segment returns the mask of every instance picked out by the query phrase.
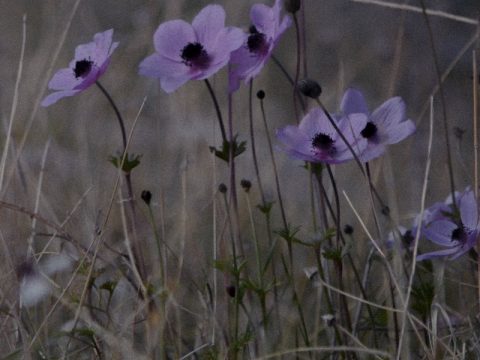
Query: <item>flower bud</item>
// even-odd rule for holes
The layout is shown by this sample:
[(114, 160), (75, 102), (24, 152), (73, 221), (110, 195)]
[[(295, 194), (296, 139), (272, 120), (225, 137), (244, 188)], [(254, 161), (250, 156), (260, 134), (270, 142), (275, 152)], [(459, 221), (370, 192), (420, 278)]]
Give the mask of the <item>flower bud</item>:
[(230, 285), (226, 287), (226, 291), (230, 297), (234, 298), (236, 294), (236, 289), (234, 285)]
[(263, 90), (259, 90), (256, 95), (259, 100), (263, 100), (265, 97), (265, 92)]
[(300, 92), (304, 95), (308, 97), (316, 99), (317, 98), (321, 95), (322, 91), (321, 87), (316, 81), (309, 79), (302, 79), (304, 80), (299, 81), (297, 86)]
[(225, 194), (227, 191), (227, 186), (223, 183), (221, 183), (218, 187), (219, 192), (223, 194)]
[(353, 234), (354, 229), (351, 225), (347, 224), (345, 225), (343, 230), (345, 234), (349, 235)]
[(148, 205), (150, 205), (151, 200), (152, 196), (152, 194), (151, 192), (147, 190), (143, 190), (141, 193), (141, 199)]
[(246, 192), (248, 193), (250, 189), (252, 184), (251, 183), (250, 181), (246, 179), (242, 179), (240, 183), (240, 184), (245, 191)]

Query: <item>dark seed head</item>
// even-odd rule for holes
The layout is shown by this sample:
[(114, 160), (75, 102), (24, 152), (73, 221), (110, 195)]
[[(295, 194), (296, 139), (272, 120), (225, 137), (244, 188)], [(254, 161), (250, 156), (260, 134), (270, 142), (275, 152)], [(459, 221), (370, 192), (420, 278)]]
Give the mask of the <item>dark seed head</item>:
[(148, 205), (150, 205), (151, 200), (152, 196), (152, 194), (151, 192), (147, 190), (143, 190), (141, 193), (141, 199)]
[(236, 294), (236, 290), (235, 286), (231, 285), (230, 285), (226, 287), (226, 291), (229, 296), (233, 298), (234, 298)]
[(345, 225), (343, 231), (344, 229), (345, 234), (349, 235), (353, 234), (354, 229), (351, 225), (347, 224)]
[(263, 90), (259, 90), (256, 95), (258, 99), (263, 100), (265, 97), (265, 92)]
[(196, 42), (194, 43), (189, 43), (182, 49), (181, 53), (181, 57), (184, 63), (188, 66), (195, 66), (201, 68), (209, 66), (210, 58), (207, 53), (202, 44)]
[(225, 194), (227, 191), (227, 186), (223, 183), (221, 183), (218, 187), (219, 192)]
[(411, 230), (407, 230), (402, 236), (402, 240), (404, 244), (408, 247), (412, 244), (415, 239), (413, 234)]
[(249, 192), (250, 189), (252, 185), (250, 181), (246, 179), (242, 179), (240, 183), (243, 189), (247, 192)]
[(370, 138), (376, 135), (378, 129), (376, 125), (372, 122), (368, 121), (364, 129), (361, 131), (361, 135), (365, 138)]
[(316, 99), (317, 98), (321, 95), (322, 91), (321, 87), (315, 80), (307, 79), (303, 79), (299, 81), (297, 86), (300, 92), (304, 95), (308, 97)]
[(334, 142), (332, 138), (329, 135), (321, 133), (317, 133), (312, 139), (312, 146), (318, 149), (323, 150), (328, 150), (332, 148)]
[(93, 61), (85, 59), (78, 61), (75, 64), (74, 73), (76, 78), (80, 78), (78, 77), (85, 78), (89, 74), (91, 70), (93, 65)]

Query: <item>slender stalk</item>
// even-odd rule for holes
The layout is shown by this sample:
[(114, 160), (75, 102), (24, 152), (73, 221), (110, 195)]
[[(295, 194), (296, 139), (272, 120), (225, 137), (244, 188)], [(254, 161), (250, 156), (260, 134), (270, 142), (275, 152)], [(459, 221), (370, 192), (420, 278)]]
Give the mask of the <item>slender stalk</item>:
[(218, 101), (214, 91), (208, 79), (205, 79), (205, 83), (206, 85), (213, 102), (219, 123), (220, 128), (223, 142), (227, 142), (227, 138), (224, 124), (222, 115)]
[[(138, 264), (140, 273), (143, 280), (145, 273), (143, 255), (137, 243), (135, 220), (136, 216), (133, 189), (130, 172), (124, 172), (127, 188), (131, 212), (133, 217), (131, 225), (131, 230), (133, 235), (134, 241), (134, 245), (132, 250), (135, 257), (137, 257), (136, 262)], [(97, 80), (95, 83), (102, 93), (107, 99), (114, 111), (118, 121), (121, 131), (123, 148), (122, 155), (122, 159), (125, 159), (127, 155), (127, 139), (125, 127), (123, 118), (116, 104), (111, 96), (104, 86)]]
[(300, 75), (301, 61), (301, 36), (300, 32), (299, 23), (296, 15), (294, 12), (293, 17), (295, 27), (296, 37), (296, 66), (294, 82), (293, 93), (293, 100), (295, 116), (297, 124), (300, 122), (296, 99), (298, 92), (298, 87), (297, 87)]
[(443, 89), (442, 76), (438, 59), (433, 33), (430, 22), (429, 17), (427, 13), (425, 4), (424, 0), (419, 0), (424, 18), (426, 26), (427, 26), (431, 49), (439, 88), (441, 105), (442, 109), (442, 117), (444, 130), (446, 150), (447, 163), (449, 175), (450, 185), (450, 189), (452, 197), (452, 203), (455, 210), (457, 210), (457, 202), (455, 196), (455, 186), (454, 179), (453, 166), (451, 154), (451, 149), (449, 132), (447, 116), (445, 95)]
[(253, 98), (252, 100), (253, 94), (253, 79), (249, 83), (249, 128), (251, 147), (254, 167), (257, 181), (262, 201), (262, 205), (265, 207), (266, 203), (263, 186), (260, 177), (258, 162), (256, 154), (256, 150), (253, 121)]
[(260, 105), (264, 127), (268, 144), (269, 151), (273, 168), (276, 187), (277, 195), (283, 223), (285, 230), (288, 230), (288, 225), (281, 192), (279, 179), (278, 172), (272, 145), (271, 139), (269, 133), (269, 129), (268, 124), (266, 118), (266, 114), (263, 99), (260, 99)]

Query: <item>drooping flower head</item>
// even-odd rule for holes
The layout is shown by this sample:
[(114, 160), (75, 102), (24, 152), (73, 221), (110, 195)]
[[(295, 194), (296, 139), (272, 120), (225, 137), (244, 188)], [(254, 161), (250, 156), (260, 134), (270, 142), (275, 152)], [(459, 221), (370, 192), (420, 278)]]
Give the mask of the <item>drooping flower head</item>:
[(113, 28), (104, 32), (98, 33), (94, 35), (93, 42), (77, 46), (75, 50), (75, 57), (70, 63), (68, 68), (60, 69), (53, 77), (48, 84), (48, 88), (55, 91), (42, 100), (41, 105), (45, 107), (53, 104), (62, 98), (72, 96), (86, 89), (96, 82), (103, 74), (106, 70), (109, 64), (111, 55), (118, 45), (118, 42), (112, 42)]
[(280, 37), (291, 24), (291, 20), (289, 16), (281, 17), (282, 4), (282, 0), (276, 0), (273, 7), (269, 7), (263, 4), (256, 4), (252, 6), (250, 13), (252, 24), (249, 29), (249, 33), (242, 47), (234, 52), (231, 59), (232, 68), (229, 74), (230, 90), (232, 92), (238, 90), (241, 80), (248, 82), (259, 74), (261, 70), (270, 57), (273, 50), (278, 42)]
[(462, 193), (456, 193), (455, 195), (458, 211), (456, 212), (452, 204), (452, 200), (451, 195), (443, 204), (437, 203), (431, 208), (427, 210), (427, 218), (423, 220), (422, 229), (422, 234), (430, 241), (445, 248), (445, 249), (427, 253), (417, 256), (417, 261), (447, 256), (452, 260), (461, 256), (474, 247), (480, 230), (478, 215), (478, 205), (473, 191), (469, 187)]
[(205, 79), (214, 74), (228, 63), (230, 59), (231, 52), (239, 48), (243, 43), (245, 36), (241, 29), (230, 27), (225, 27), (225, 11), (220, 5), (209, 5), (202, 9), (190, 24), (182, 20), (167, 21), (159, 26), (154, 35), (154, 45), (156, 52), (143, 60), (139, 67), (139, 74), (160, 79), (162, 89), (168, 93), (173, 92), (188, 81)]
[[(311, 110), (302, 120), (298, 127), (290, 125), (278, 130), (276, 136), (283, 144), (283, 149), (289, 154), (295, 158), (309, 162), (335, 164), (345, 162), (353, 158), (353, 154), (332, 125), (321, 108), (317, 107)], [(360, 131), (366, 126), (367, 120), (365, 114), (353, 114), (335, 119), (337, 126), (357, 154), (361, 153), (367, 147), (367, 141), (360, 135)]]
[(406, 119), (405, 110), (405, 102), (399, 97), (395, 97), (388, 100), (370, 114), (363, 95), (360, 91), (350, 88), (344, 94), (341, 104), (341, 110), (343, 114), (347, 115), (355, 113), (360, 113), (364, 114), (369, 118), (366, 126), (362, 129), (361, 134), (368, 141), (368, 145), (364, 152), (359, 156), (364, 163), (382, 155), (385, 151), (387, 145), (397, 143), (403, 140), (415, 131), (415, 125), (411, 120)]

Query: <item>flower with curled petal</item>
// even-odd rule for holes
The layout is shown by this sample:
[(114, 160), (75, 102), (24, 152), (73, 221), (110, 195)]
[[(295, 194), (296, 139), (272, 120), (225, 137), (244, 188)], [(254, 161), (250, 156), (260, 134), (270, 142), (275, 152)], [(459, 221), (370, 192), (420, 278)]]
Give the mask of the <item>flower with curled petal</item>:
[(72, 96), (88, 88), (98, 80), (105, 72), (109, 64), (111, 55), (118, 45), (118, 42), (112, 42), (113, 28), (104, 32), (98, 33), (94, 35), (93, 42), (77, 46), (75, 50), (75, 57), (70, 63), (68, 68), (60, 69), (53, 77), (48, 84), (48, 88), (55, 91), (43, 99), (41, 105), (45, 107), (52, 105), (62, 98)]
[(263, 4), (254, 4), (251, 9), (250, 16), (252, 23), (249, 29), (249, 33), (242, 47), (232, 53), (231, 64), (231, 69), (229, 73), (229, 90), (232, 92), (237, 90), (240, 86), (240, 81), (243, 80), (247, 83), (258, 75), (265, 64), (271, 56), (272, 52), (279, 40), (281, 36), (291, 24), (291, 20), (289, 16), (281, 17), (282, 4), (282, 0), (276, 0), (273, 7), (269, 7)]
[[(282, 149), (292, 156), (298, 159), (311, 162), (318, 163), (336, 164), (345, 162), (353, 159), (353, 154), (347, 145), (342, 139), (323, 111), (319, 106), (311, 110), (302, 120), (298, 126), (290, 125), (278, 130), (276, 135), (278, 140), (283, 144)], [(367, 140), (360, 135), (360, 131), (366, 126), (367, 118), (364, 114), (350, 114), (349, 116), (333, 117), (338, 127), (357, 155), (363, 151), (367, 145)]]
[(427, 210), (427, 219), (423, 222), (421, 230), (423, 235), (432, 242), (445, 248), (444, 249), (418, 255), (416, 259), (418, 261), (440, 257), (448, 257), (451, 261), (463, 255), (475, 246), (480, 229), (478, 215), (478, 204), (473, 190), (468, 188), (462, 193), (455, 193), (457, 210), (453, 207), (451, 195), (443, 204), (439, 203), (434, 204), (432, 209)]
[(406, 118), (405, 111), (405, 102), (399, 97), (394, 97), (386, 101), (371, 113), (368, 110), (363, 94), (356, 89), (350, 88), (344, 94), (341, 104), (341, 110), (342, 114), (347, 115), (357, 113), (365, 114), (368, 119), (366, 126), (362, 129), (361, 134), (368, 142), (368, 146), (360, 156), (361, 161), (367, 162), (382, 155), (385, 151), (387, 145), (397, 143), (409, 136), (415, 131), (415, 126), (412, 120)]
[(181, 20), (168, 21), (160, 25), (154, 35), (154, 45), (156, 52), (146, 58), (139, 65), (139, 74), (160, 79), (161, 88), (169, 94), (190, 80), (199, 80), (206, 79), (221, 69), (230, 61), (231, 52), (239, 48), (244, 43), (245, 35), (241, 29), (232, 27), (225, 27), (225, 10), (219, 5), (208, 5), (200, 11), (191, 24)]

